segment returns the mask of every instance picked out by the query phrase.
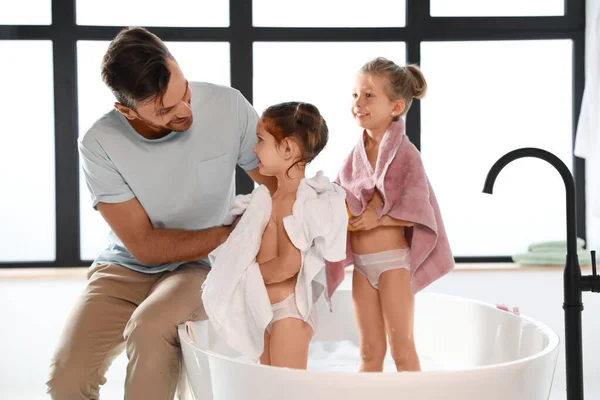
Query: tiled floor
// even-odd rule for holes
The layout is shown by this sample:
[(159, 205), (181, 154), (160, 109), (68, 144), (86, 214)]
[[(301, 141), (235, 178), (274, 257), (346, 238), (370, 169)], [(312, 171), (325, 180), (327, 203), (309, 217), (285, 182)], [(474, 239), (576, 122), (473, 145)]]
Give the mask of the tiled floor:
[[(36, 400), (49, 398), (45, 393), (45, 385), (48, 363), (58, 336), (71, 305), (83, 287), (85, 281), (81, 278), (39, 279), (8, 279), (0, 277), (0, 342), (0, 400)], [(126, 358), (122, 355), (115, 362), (107, 375), (108, 381), (100, 393), (103, 399), (117, 399), (122, 398)], [(600, 383), (586, 382), (586, 399), (600, 399)], [(550, 400), (558, 400), (567, 399), (564, 391), (551, 394)]]

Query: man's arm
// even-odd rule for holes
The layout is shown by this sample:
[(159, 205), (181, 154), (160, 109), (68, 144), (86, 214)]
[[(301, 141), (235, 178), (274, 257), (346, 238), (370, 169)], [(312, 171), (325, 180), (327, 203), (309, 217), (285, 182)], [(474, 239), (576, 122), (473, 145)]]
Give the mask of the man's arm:
[(269, 190), (272, 196), (277, 189), (277, 177), (270, 177), (262, 175), (257, 168), (250, 170), (246, 171), (251, 178), (259, 185), (264, 184)]
[(133, 256), (139, 261), (148, 265), (175, 262), (195, 261), (205, 257), (213, 250), (225, 241), (231, 231), (231, 227), (219, 227), (198, 231), (192, 231), (173, 229), (157, 229), (152, 226), (145, 211), (137, 199), (133, 199), (120, 203), (98, 203), (96, 207), (114, 232)]

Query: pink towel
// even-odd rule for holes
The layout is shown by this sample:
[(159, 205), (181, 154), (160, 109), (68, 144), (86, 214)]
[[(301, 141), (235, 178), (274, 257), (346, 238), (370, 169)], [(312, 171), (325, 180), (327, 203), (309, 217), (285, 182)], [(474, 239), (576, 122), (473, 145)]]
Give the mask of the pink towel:
[[(404, 133), (404, 123), (402, 119), (392, 123), (386, 132), (380, 146), (378, 159), (374, 171), (368, 159), (365, 150), (365, 131), (344, 163), (336, 180), (346, 191), (346, 199), (350, 212), (356, 217), (364, 211), (376, 188), (381, 192), (384, 204), (377, 209), (378, 216), (388, 215), (396, 219), (412, 222), (414, 227), (406, 228), (407, 238), (410, 248), (411, 261), (412, 289), (416, 293), (452, 270), (454, 266), (454, 261), (435, 194), (425, 172), (420, 153)], [(327, 264), (327, 280), (330, 297), (344, 279), (344, 268), (353, 263), (352, 249), (347, 239), (347, 252), (345, 261)]]

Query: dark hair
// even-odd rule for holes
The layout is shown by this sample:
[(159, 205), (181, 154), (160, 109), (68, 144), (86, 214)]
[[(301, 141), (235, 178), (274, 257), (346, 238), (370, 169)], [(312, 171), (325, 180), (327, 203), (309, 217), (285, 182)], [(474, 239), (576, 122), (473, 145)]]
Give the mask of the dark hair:
[(136, 27), (122, 30), (111, 42), (102, 60), (101, 74), (104, 82), (115, 96), (118, 102), (129, 108), (134, 108), (140, 102), (156, 97), (160, 99), (164, 96), (171, 74), (167, 60), (173, 58), (166, 46), (157, 36), (143, 28)]
[(301, 163), (304, 167), (311, 162), (323, 149), (327, 143), (328, 139), (328, 128), (326, 122), (315, 105), (309, 103), (295, 102), (285, 102), (268, 107), (263, 113), (261, 117), (268, 131), (274, 136), (275, 140), (279, 143), (285, 138), (296, 138), (299, 140), (303, 154), (301, 159), (295, 162), (292, 166)]
[[(425, 96), (427, 89), (427, 83), (419, 67), (415, 65), (408, 65), (404, 67), (399, 66), (392, 61), (382, 57), (378, 57), (366, 63), (361, 69), (361, 72), (376, 75), (383, 75), (387, 77), (389, 83), (386, 87), (386, 93), (389, 99), (393, 101), (403, 99), (405, 103), (405, 108), (400, 115), (405, 115), (412, 104), (413, 98), (421, 99)], [(396, 122), (400, 116), (399, 114), (392, 119)]]

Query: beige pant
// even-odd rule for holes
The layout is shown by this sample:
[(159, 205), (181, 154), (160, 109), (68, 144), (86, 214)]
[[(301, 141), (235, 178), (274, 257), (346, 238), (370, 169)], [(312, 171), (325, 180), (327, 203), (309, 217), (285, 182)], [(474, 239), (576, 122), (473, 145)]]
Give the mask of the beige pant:
[(170, 400), (174, 398), (181, 366), (181, 354), (177, 328), (183, 322), (207, 319), (201, 301), (201, 286), (208, 272), (207, 268), (197, 264), (182, 265), (176, 271), (156, 274), (146, 274), (133, 271), (119, 265), (95, 265), (88, 271), (88, 284), (68, 319), (55, 354), (51, 362), (48, 385), (48, 392), (54, 400), (99, 399), (99, 386), (106, 382), (105, 374), (111, 362), (125, 349), (129, 360), (125, 386), (125, 399), (130, 400)]

